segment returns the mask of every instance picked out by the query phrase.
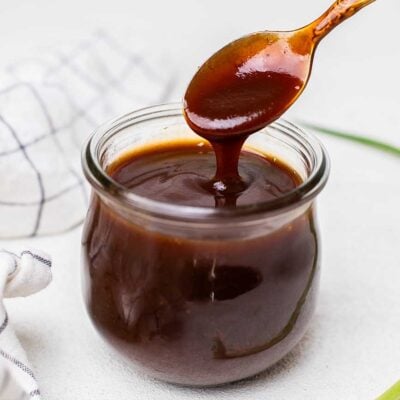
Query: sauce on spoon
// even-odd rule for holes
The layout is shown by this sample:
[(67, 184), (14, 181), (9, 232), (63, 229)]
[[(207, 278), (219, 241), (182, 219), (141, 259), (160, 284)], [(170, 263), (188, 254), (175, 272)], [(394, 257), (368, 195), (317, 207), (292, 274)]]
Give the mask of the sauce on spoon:
[(321, 17), (304, 27), (293, 31), (281, 32), (260, 32), (243, 37), (229, 44), (217, 52), (201, 66), (188, 86), (184, 99), (184, 114), (189, 125), (195, 132), (209, 141), (213, 146), (217, 160), (217, 170), (214, 178), (207, 188), (221, 194), (232, 196), (243, 191), (247, 185), (240, 177), (238, 171), (238, 160), (243, 143), (249, 135), (265, 127), (278, 118), (294, 103), (306, 86), (311, 71), (313, 55), (319, 41), (338, 25), (374, 0), (337, 0)]

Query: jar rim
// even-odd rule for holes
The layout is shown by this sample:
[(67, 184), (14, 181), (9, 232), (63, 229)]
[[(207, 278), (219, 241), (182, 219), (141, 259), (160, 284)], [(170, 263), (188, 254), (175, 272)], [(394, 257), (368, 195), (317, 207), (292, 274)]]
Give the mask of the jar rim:
[(182, 117), (182, 103), (169, 103), (144, 108), (128, 113), (104, 123), (93, 132), (87, 140), (82, 151), (82, 166), (84, 174), (94, 190), (102, 196), (130, 210), (158, 218), (185, 221), (200, 222), (222, 220), (253, 219), (273, 215), (281, 214), (311, 201), (319, 194), (326, 184), (329, 175), (330, 163), (328, 155), (323, 145), (314, 135), (309, 133), (292, 123), (284, 119), (280, 119), (269, 125), (275, 129), (286, 134), (296, 141), (306, 145), (311, 150), (314, 161), (310, 174), (300, 185), (276, 199), (245, 205), (240, 205), (233, 208), (213, 208), (170, 204), (150, 199), (134, 193), (113, 179), (101, 165), (99, 150), (106, 140), (123, 129), (141, 122), (164, 117)]

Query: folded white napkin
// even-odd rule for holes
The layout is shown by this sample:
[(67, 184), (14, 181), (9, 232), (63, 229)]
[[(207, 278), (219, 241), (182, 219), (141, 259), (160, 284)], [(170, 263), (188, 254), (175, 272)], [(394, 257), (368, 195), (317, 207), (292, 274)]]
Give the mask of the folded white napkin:
[(47, 255), (36, 250), (25, 250), (18, 256), (5, 250), (0, 250), (0, 400), (40, 399), (40, 392), (33, 372), (28, 362), (25, 352), (21, 346), (9, 322), (9, 319), (3, 301), (4, 297), (23, 297), (28, 296), (41, 290), (47, 286), (51, 280), (51, 260)]
[(81, 145), (85, 139), (98, 125), (119, 114), (146, 106), (165, 102), (169, 99), (175, 78), (171, 62), (153, 49), (144, 47), (140, 38), (126, 38), (123, 44), (104, 32), (98, 32), (88, 40), (70, 48), (60, 46), (56, 49), (16, 63), (0, 76), (0, 175), (2, 179), (0, 187), (0, 237), (7, 238), (59, 233), (75, 226), (82, 221), (87, 205), (87, 190), (81, 173), (80, 158)]

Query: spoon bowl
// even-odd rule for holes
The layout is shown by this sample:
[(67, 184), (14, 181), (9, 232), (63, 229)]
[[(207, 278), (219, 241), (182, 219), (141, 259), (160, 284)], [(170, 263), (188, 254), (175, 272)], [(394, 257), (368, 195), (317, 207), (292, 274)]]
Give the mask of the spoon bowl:
[(310, 24), (295, 31), (260, 32), (249, 35), (232, 42), (217, 52), (203, 64), (194, 76), (187, 89), (184, 99), (184, 114), (189, 125), (196, 133), (210, 141), (232, 140), (246, 137), (252, 133), (261, 129), (280, 117), (296, 100), (304, 89), (310, 75), (314, 53), (319, 41), (337, 25), (374, 0), (337, 0), (322, 16)]
[(224, 136), (246, 136), (264, 127), (284, 113), (297, 98), (304, 88), (309, 76), (311, 68), (311, 60), (314, 43), (310, 40), (303, 41), (303, 36), (296, 32), (261, 32), (249, 35), (232, 42), (212, 56), (196, 73), (186, 92), (184, 104), (187, 121), (193, 130), (209, 139), (216, 140)]

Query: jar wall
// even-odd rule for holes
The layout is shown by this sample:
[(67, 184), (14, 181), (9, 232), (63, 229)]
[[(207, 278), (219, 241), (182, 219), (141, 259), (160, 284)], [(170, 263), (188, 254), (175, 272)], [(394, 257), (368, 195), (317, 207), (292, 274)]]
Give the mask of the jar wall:
[(292, 349), (304, 333), (314, 309), (319, 267), (319, 241), (314, 208), (310, 205), (304, 213), (290, 220), (273, 232), (248, 239), (212, 240), (179, 238), (143, 228), (126, 219), (95, 195), (86, 220), (83, 245), (84, 291), (88, 312), (96, 328), (124, 357), (153, 376), (171, 382), (190, 385), (215, 385), (248, 377), (267, 368)]
[(328, 176), (329, 164), (325, 151), (316, 139), (287, 122), (279, 121), (250, 137), (246, 144), (247, 150), (275, 156), (293, 169), (302, 183), (292, 191), (273, 201), (229, 209), (217, 209), (176, 206), (157, 202), (138, 196), (122, 187), (106, 174), (107, 168), (125, 151), (173, 139), (202, 141), (185, 124), (180, 109), (175, 105), (165, 105), (130, 113), (103, 126), (92, 136), (83, 154), (84, 172), (94, 190), (83, 233), (83, 290), (88, 313), (95, 327), (105, 340), (133, 365), (155, 377), (173, 383), (198, 386), (215, 385), (242, 379), (260, 372), (275, 363), (294, 347), (304, 334), (315, 307), (318, 283), (320, 250), (314, 200), (325, 184)]

